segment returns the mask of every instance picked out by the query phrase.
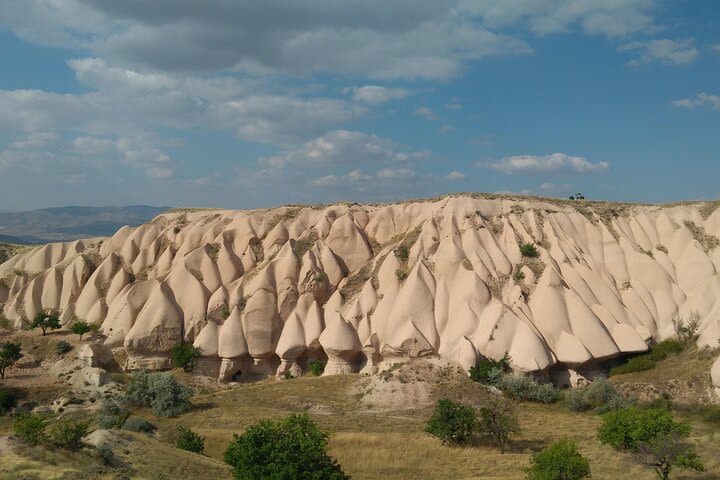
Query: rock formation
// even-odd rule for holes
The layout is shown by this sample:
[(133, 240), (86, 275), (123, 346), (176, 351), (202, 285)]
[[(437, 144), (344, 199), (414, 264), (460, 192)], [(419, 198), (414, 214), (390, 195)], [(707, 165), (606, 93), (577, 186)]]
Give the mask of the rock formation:
[[(326, 374), (355, 371), (374, 372), (383, 363), (402, 357), (436, 354), (470, 367), (482, 356), (498, 358), (508, 352), (519, 371), (581, 372), (617, 355), (646, 350), (648, 342), (673, 335), (673, 318), (700, 313), (699, 345), (716, 346), (720, 333), (720, 214), (717, 204), (638, 205), (458, 194), (438, 199), (383, 205), (288, 206), (254, 211), (194, 210), (168, 212), (137, 228), (124, 227), (110, 238), (43, 245), (0, 264), (0, 302), (3, 314), (19, 329), (41, 310), (58, 309), (65, 324), (78, 319), (100, 324), (108, 346), (127, 350), (127, 369), (168, 367), (171, 348), (180, 340), (193, 343), (204, 351), (199, 370), (226, 380), (262, 375), (297, 374), (316, 358), (327, 362)], [(535, 244), (538, 257), (522, 256), (520, 245)]]

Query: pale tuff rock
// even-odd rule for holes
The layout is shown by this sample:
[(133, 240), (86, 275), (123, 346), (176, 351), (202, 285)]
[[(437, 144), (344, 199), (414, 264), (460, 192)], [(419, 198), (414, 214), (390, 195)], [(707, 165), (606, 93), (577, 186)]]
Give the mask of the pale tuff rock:
[(720, 397), (720, 358), (717, 358), (714, 363), (711, 370), (711, 375), (712, 383), (715, 389), (716, 394)]
[[(336, 205), (324, 207), (288, 207), (251, 211), (186, 211), (166, 213), (137, 228), (124, 227), (110, 238), (44, 245), (0, 264), (0, 307), (18, 329), (41, 310), (58, 309), (63, 324), (79, 319), (99, 324), (109, 347), (126, 349), (128, 368), (167, 369), (172, 345), (184, 340), (202, 349), (199, 371), (229, 381), (261, 375), (297, 375), (313, 360), (327, 361), (325, 374), (352, 372), (372, 373), (400, 357), (438, 355), (467, 369), (483, 357), (499, 358), (508, 352), (517, 371), (547, 371), (565, 383), (578, 384), (600, 360), (647, 349), (647, 343), (674, 335), (672, 319), (697, 311), (702, 318), (698, 343), (715, 347), (720, 336), (720, 210), (701, 215), (703, 205), (651, 206), (483, 197), (468, 195), (390, 205)], [(539, 258), (523, 258), (519, 245), (535, 243)], [(713, 371), (713, 382), (720, 382), (717, 362)]]

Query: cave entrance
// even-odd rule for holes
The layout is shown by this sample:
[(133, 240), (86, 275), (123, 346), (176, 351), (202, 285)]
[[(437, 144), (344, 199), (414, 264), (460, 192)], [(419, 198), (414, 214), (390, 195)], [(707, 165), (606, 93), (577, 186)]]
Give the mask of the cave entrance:
[(241, 380), (242, 372), (243, 371), (239, 370), (232, 375), (231, 380), (231, 381), (236, 382), (242, 381)]

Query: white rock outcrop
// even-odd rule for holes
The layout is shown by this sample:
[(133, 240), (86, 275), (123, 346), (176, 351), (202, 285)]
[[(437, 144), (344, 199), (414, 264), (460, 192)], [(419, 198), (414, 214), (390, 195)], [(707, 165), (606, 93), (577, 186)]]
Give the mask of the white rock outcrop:
[[(166, 213), (137, 228), (124, 227), (110, 238), (43, 245), (0, 264), (0, 300), (3, 314), (19, 328), (44, 308), (59, 310), (65, 323), (76, 317), (99, 324), (109, 347), (127, 350), (127, 368), (167, 369), (172, 346), (179, 341), (193, 343), (203, 350), (202, 373), (228, 380), (265, 375), (297, 374), (315, 360), (327, 361), (326, 374), (361, 371), (368, 374), (399, 357), (438, 355), (468, 367), (482, 357), (498, 358), (508, 352), (517, 371), (553, 371), (575, 384), (591, 366), (617, 355), (645, 350), (650, 339), (660, 340), (673, 334), (672, 318), (698, 312), (702, 318), (698, 344), (715, 346), (720, 332), (720, 212), (703, 203), (668, 206), (615, 204), (469, 195), (459, 195), (439, 199), (384, 205), (343, 204), (319, 207), (288, 207), (251, 211), (182, 211)], [(522, 257), (519, 246), (527, 242), (537, 245), (538, 258)], [(85, 352), (91, 365), (100, 352)], [(720, 382), (717, 362), (712, 377)]]

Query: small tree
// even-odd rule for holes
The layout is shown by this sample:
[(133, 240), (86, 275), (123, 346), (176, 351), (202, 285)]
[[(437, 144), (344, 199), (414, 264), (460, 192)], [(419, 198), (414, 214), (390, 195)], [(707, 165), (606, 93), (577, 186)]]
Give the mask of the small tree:
[(637, 451), (635, 455), (635, 459), (639, 464), (653, 468), (661, 480), (668, 480), (671, 472), (674, 467), (691, 469), (697, 471), (704, 471), (704, 466), (699, 458), (694, 445), (684, 440), (682, 435), (678, 432), (674, 431), (673, 432), (661, 434), (653, 438), (646, 442), (639, 442)]
[(501, 453), (503, 453), (511, 436), (520, 432), (520, 428), (514, 404), (510, 401), (502, 397), (497, 397), (492, 399), (480, 409), (480, 422), (484, 430), (492, 437), (499, 448)]
[(53, 330), (60, 329), (61, 327), (59, 319), (59, 313), (55, 311), (50, 310), (45, 312), (40, 312), (35, 316), (33, 320), (30, 324), (30, 329), (34, 329), (39, 328), (42, 330), (42, 335), (45, 336), (47, 329)]
[(609, 445), (618, 450), (628, 450), (632, 452), (637, 452), (639, 443), (647, 443), (661, 435), (666, 435), (674, 432), (683, 437), (688, 437), (691, 428), (687, 423), (674, 421), (670, 412), (664, 409), (641, 409), (634, 407), (629, 407), (608, 413), (603, 416), (602, 424), (598, 427), (598, 437), (601, 443)]
[(28, 413), (23, 413), (17, 417), (13, 423), (13, 429), (15, 434), (20, 440), (29, 445), (36, 445), (42, 442), (45, 437), (45, 431), (47, 424), (44, 418), (40, 416)]
[(0, 390), (0, 416), (4, 415), (12, 410), (17, 404), (17, 395), (14, 391), (10, 390), (6, 390), (2, 389), (4, 390)]
[(426, 432), (433, 436), (440, 439), (443, 443), (449, 443), (460, 444), (468, 441), (474, 433), (477, 422), (475, 410), (469, 406), (454, 402), (449, 399), (441, 399), (437, 403), (433, 414), (426, 424)]
[(577, 450), (576, 444), (572, 440), (563, 439), (555, 442), (547, 447), (537, 454), (532, 457), (530, 467), (526, 470), (528, 480), (578, 480), (590, 477), (591, 473), (588, 461)]
[(15, 363), (23, 357), (22, 350), (22, 345), (19, 343), (5, 342), (0, 349), (0, 379), (4, 379), (7, 368), (11, 368)]
[(93, 324), (83, 321), (79, 321), (72, 324), (71, 328), (71, 332), (75, 334), (79, 335), (81, 341), (84, 334), (97, 331), (99, 327), (95, 324)]
[(520, 251), (522, 256), (524, 257), (528, 257), (532, 258), (540, 256), (536, 246), (534, 244), (530, 243), (525, 243), (520, 246)]
[(202, 357), (202, 352), (200, 348), (195, 347), (191, 344), (183, 342), (180, 342), (173, 347), (171, 357), (174, 365), (178, 368), (182, 368), (184, 371), (189, 373), (193, 371), (197, 362)]
[(176, 448), (200, 454), (204, 451), (204, 446), (205, 438), (200, 436), (199, 434), (186, 427), (178, 426), (178, 436), (176, 442)]
[(277, 480), (349, 480), (349, 476), (345, 474), (335, 460), (326, 453), (329, 434), (321, 429), (305, 414), (293, 414), (288, 418), (279, 422), (263, 420), (251, 426), (241, 435), (234, 435), (224, 454), (224, 461), (232, 466), (236, 480), (272, 479)]

